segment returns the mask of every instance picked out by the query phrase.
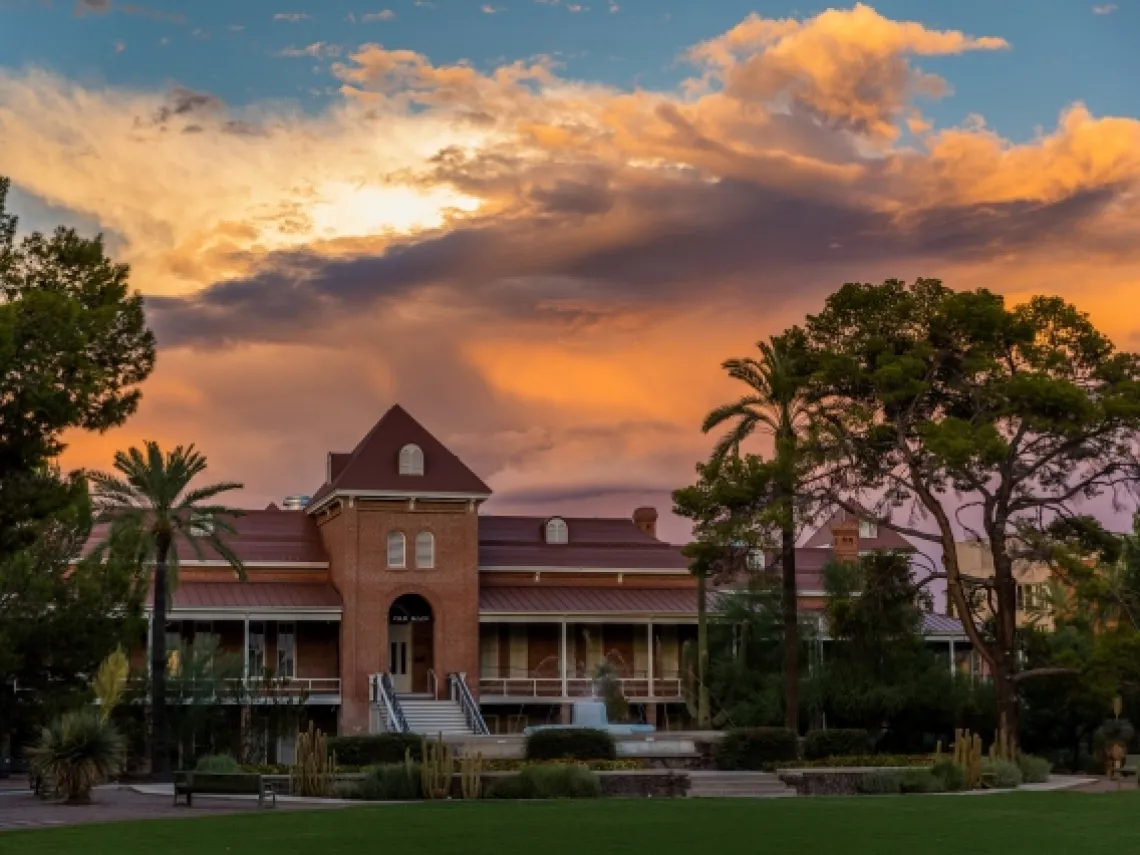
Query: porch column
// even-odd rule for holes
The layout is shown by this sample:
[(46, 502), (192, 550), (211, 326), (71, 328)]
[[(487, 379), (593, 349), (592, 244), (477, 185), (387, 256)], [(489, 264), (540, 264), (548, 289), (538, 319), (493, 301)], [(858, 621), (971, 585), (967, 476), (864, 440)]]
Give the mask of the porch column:
[(567, 670), (567, 657), (568, 653), (567, 634), (567, 622), (563, 618), (560, 628), (560, 668), (561, 696), (565, 699), (568, 695)]
[(953, 638), (949, 639), (949, 648), (950, 670), (952, 676), (956, 673), (955, 646)]
[(146, 671), (148, 679), (152, 676), (152, 667), (151, 663), (152, 659), (153, 641), (153, 613), (148, 615), (147, 622), (146, 645)]
[(242, 675), (243, 687), (247, 687), (249, 680), (249, 655), (250, 633), (250, 622), (249, 615), (247, 612), (244, 617), (244, 633), (243, 652), (242, 656), (243, 662)]
[(655, 697), (655, 676), (654, 653), (654, 637), (652, 619), (647, 623), (648, 647), (648, 697)]

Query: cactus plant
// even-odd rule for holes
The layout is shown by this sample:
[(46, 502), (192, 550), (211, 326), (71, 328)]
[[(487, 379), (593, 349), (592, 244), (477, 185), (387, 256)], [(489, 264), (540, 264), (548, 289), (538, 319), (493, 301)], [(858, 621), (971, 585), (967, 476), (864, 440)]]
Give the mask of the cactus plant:
[(308, 730), (300, 732), (297, 737), (294, 762), (290, 771), (291, 790), (293, 794), (312, 797), (327, 797), (331, 792), (336, 763), (334, 754), (329, 753), (327, 745), (327, 736), (310, 721)]
[(473, 755), (465, 754), (460, 761), (461, 789), (462, 798), (466, 800), (480, 799), (482, 795), (482, 783), (483, 757), (481, 751)]
[(973, 734), (967, 729), (955, 730), (953, 762), (962, 769), (965, 774), (966, 785), (968, 789), (976, 789), (980, 787), (982, 782), (981, 760), (982, 756), (982, 741), (980, 736)]
[(1017, 756), (1019, 752), (1014, 749), (1012, 745), (1012, 741), (1007, 731), (999, 728), (995, 733), (995, 738), (990, 750), (990, 758), (1006, 760), (1011, 763), (1016, 763), (1018, 758)]
[(445, 744), (440, 733), (435, 741), (428, 741), (425, 736), (422, 741), (421, 783), (424, 797), (428, 799), (444, 799), (449, 797), (454, 773), (454, 756), (451, 748)]

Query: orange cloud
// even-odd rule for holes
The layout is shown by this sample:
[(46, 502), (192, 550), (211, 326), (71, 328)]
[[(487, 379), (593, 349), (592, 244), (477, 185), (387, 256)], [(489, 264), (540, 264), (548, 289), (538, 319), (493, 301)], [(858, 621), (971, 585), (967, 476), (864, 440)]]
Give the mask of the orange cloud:
[(332, 67), (344, 97), (316, 116), (271, 103), (236, 109), (205, 93), (96, 87), (40, 71), (0, 72), (1, 169), (26, 193), (99, 222), (145, 292), (163, 350), (139, 414), (121, 433), (74, 437), (68, 461), (96, 465), (118, 446), (141, 437), (200, 442), (220, 472), (248, 483), (251, 503), (316, 487), (326, 450), (350, 447), (389, 403), (402, 401), (487, 477), (505, 508), (544, 502), (597, 514), (649, 499), (665, 507), (664, 486), (685, 482), (710, 442), (696, 430), (705, 411), (735, 392), (718, 365), (813, 309), (842, 281), (938, 274), (955, 286), (997, 288), (1017, 299), (1043, 290), (1069, 295), (1122, 343), (1139, 348), (1140, 317), (1131, 306), (1140, 280), (1140, 121), (1068, 104), (1054, 129), (1014, 143), (980, 117), (955, 128), (933, 129), (918, 101), (947, 91), (950, 83), (919, 70), (915, 58), (1005, 49), (1005, 40), (893, 21), (862, 5), (801, 20), (753, 17), (689, 52), (693, 74), (674, 91), (631, 91), (567, 78), (550, 58), (483, 70), (462, 63), (438, 65), (417, 52), (366, 43)]

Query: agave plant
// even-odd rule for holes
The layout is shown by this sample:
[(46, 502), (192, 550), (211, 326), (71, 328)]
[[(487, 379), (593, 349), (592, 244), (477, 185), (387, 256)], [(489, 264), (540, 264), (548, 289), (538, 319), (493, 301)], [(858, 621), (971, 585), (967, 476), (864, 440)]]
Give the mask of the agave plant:
[(125, 741), (119, 731), (94, 708), (86, 708), (73, 712), (64, 714), (42, 730), (40, 742), (27, 751), (33, 772), (52, 782), (55, 793), (70, 803), (85, 803), (89, 801), (92, 788), (118, 773), (123, 767), (126, 755)]

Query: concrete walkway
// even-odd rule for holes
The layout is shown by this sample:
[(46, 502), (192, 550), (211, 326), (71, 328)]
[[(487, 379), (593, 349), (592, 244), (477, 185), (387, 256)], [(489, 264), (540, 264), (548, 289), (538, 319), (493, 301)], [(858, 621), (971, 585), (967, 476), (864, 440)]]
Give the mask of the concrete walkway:
[[(92, 803), (87, 805), (69, 805), (38, 799), (27, 790), (0, 792), (0, 831), (44, 827), (127, 820), (185, 818), (257, 811), (256, 802), (238, 798), (212, 797), (196, 797), (192, 808), (172, 806), (172, 785), (167, 785), (164, 792), (156, 792), (150, 787), (142, 788), (150, 792), (137, 792), (135, 787), (113, 785), (96, 788), (92, 794)], [(322, 800), (278, 799), (278, 810), (328, 809), (342, 807), (343, 803)]]

